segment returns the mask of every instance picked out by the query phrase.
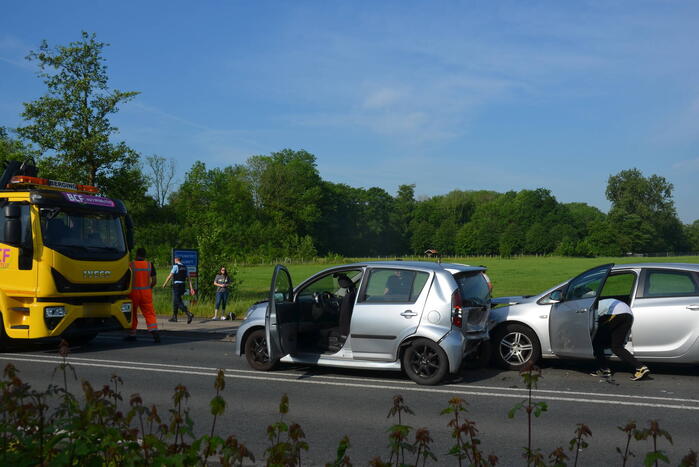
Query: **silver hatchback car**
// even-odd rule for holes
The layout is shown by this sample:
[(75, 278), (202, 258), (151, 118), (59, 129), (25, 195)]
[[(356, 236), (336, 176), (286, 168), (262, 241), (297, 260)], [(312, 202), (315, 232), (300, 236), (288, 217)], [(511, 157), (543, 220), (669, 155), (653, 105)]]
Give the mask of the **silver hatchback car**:
[(616, 298), (630, 305), (635, 317), (626, 348), (642, 362), (699, 363), (699, 264), (643, 263), (642, 264), (604, 265), (589, 270), (538, 295), (495, 298), (492, 303), (506, 305), (491, 309), (490, 322), (493, 356), (498, 365), (507, 369), (519, 370), (541, 358), (593, 358), (592, 337), (596, 331), (597, 303), (604, 298)]
[(492, 287), (484, 268), (455, 264), (393, 261), (356, 263), (330, 268), (315, 274), (294, 288), (288, 270), (280, 264), (275, 268), (268, 300), (252, 305), (237, 332), (236, 355), (245, 355), (250, 367), (259, 370), (271, 370), (278, 361), (339, 367), (385, 370), (402, 370), (418, 384), (437, 384), (449, 373), (457, 373), (464, 358), (476, 354), (480, 344), (489, 338), (487, 325)]

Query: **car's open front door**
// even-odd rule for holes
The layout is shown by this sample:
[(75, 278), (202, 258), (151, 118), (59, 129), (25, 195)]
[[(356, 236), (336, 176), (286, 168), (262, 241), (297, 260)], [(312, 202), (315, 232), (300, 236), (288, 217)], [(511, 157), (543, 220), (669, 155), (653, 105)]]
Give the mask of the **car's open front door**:
[(298, 325), (298, 316), (297, 307), (293, 299), (293, 289), (290, 275), (287, 269), (281, 265), (277, 265), (275, 268), (270, 289), (270, 294), (265, 319), (265, 327), (268, 351), (271, 360), (277, 360), (285, 355), (293, 353), (296, 349)]
[(549, 319), (549, 331), (553, 353), (560, 356), (582, 358), (593, 357), (591, 331), (594, 326), (595, 315), (594, 311), (601, 291), (613, 264), (608, 264), (593, 268), (572, 279), (564, 291), (562, 301), (552, 306)]

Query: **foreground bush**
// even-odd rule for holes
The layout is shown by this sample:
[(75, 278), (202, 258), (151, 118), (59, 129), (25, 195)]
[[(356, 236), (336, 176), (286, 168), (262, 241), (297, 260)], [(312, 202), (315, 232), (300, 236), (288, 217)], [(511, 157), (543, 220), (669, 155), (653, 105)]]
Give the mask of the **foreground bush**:
[[(78, 378), (67, 359), (68, 345), (63, 341), (59, 349), (64, 361), (53, 371), (62, 377), (62, 385), (51, 385), (44, 391), (37, 391), (21, 380), (15, 366), (8, 364), (0, 381), (0, 466), (60, 466), (205, 465), (212, 463), (228, 466), (258, 463), (275, 466), (295, 466), (304, 464), (303, 453), (310, 448), (301, 426), (286, 420), (290, 408), (287, 395), (281, 397), (278, 421), (267, 427), (268, 447), (260, 460), (232, 435), (223, 438), (215, 434), (217, 419), (225, 412), (226, 403), (222, 395), (225, 385), (224, 371), (219, 370), (214, 382), (215, 394), (210, 403), (212, 419), (209, 433), (199, 437), (194, 436), (194, 423), (186, 406), (190, 395), (184, 386), (178, 384), (172, 396), (172, 407), (161, 415), (155, 405), (147, 407), (137, 393), (124, 402), (120, 389), (123, 381), (114, 374), (103, 388), (95, 389), (87, 380), (81, 383), (82, 397), (77, 398), (68, 391), (68, 377)], [(451, 431), (453, 445), (447, 453), (435, 453), (432, 449), (433, 440), (427, 428), (416, 428), (406, 423), (405, 417), (413, 414), (401, 395), (396, 395), (387, 415), (396, 422), (388, 428), (388, 456), (375, 456), (369, 464), (376, 467), (423, 466), (428, 463), (483, 467), (498, 465), (498, 455), (482, 453), (476, 422), (467, 418), (467, 402), (457, 397), (450, 399), (442, 412)], [(508, 413), (511, 419), (521, 410), (527, 417), (528, 443), (523, 449), (523, 462), (530, 466), (549, 466), (584, 465), (584, 450), (588, 448), (592, 430), (584, 424), (577, 424), (568, 448), (559, 447), (546, 454), (534, 446), (534, 418), (540, 417), (547, 409), (546, 402), (532, 401), (532, 391), (542, 376), (539, 369), (531, 368), (521, 373), (529, 394)], [(671, 462), (660, 444), (672, 443), (672, 436), (653, 419), (644, 429), (632, 421), (619, 428), (624, 438), (615, 461), (609, 458), (609, 464), (627, 466), (634, 456), (649, 467)], [(335, 454), (326, 466), (351, 467), (349, 437), (345, 436), (340, 441)], [(642, 457), (632, 451), (633, 441), (650, 443), (650, 450)], [(697, 454), (691, 450), (678, 465), (689, 467), (697, 465)]]
[(0, 465), (15, 466), (52, 465), (204, 465), (213, 460), (223, 465), (241, 465), (246, 461), (254, 462), (254, 456), (233, 435), (224, 439), (214, 434), (217, 418), (225, 411), (225, 400), (220, 396), (225, 384), (223, 370), (219, 370), (214, 385), (216, 393), (210, 403), (213, 419), (210, 433), (196, 439), (193, 434), (194, 423), (187, 408), (188, 392), (182, 384), (176, 387), (172, 397), (173, 405), (162, 417), (156, 406), (147, 407), (138, 394), (133, 394), (125, 405), (119, 387), (123, 381), (114, 374), (108, 384), (97, 390), (87, 381), (81, 382), (82, 396), (81, 401), (68, 391), (68, 376), (76, 377), (74, 370), (67, 360), (68, 345), (63, 341), (60, 350), (64, 360), (56, 369), (62, 377), (63, 386), (52, 385), (42, 392), (33, 389), (19, 378), (17, 370), (12, 364), (6, 365), (0, 387), (0, 404), (3, 408), (0, 423)]

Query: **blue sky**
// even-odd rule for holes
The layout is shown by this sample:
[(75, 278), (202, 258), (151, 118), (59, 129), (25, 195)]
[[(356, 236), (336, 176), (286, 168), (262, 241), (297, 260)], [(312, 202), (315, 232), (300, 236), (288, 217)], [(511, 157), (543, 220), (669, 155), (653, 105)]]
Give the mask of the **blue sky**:
[(99, 1), (40, 2), (29, 0), (5, 4), (0, 19), (0, 126), (20, 126), (22, 105), (46, 92), (33, 64), (23, 59), (45, 39), (53, 46), (79, 39), (81, 29), (96, 33), (99, 40), (112, 44), (105, 51), (111, 87), (142, 92), (113, 118), (121, 139), (144, 155), (156, 154), (175, 159), (180, 180), (196, 159), (211, 167), (243, 163), (250, 155), (267, 154), (285, 148), (304, 149), (316, 155), (322, 178), (359, 187), (379, 186), (394, 194), (400, 184), (415, 183), (417, 196), (444, 194), (454, 189), (516, 190), (546, 187), (562, 202), (582, 201), (606, 210), (609, 206), (604, 195), (608, 176), (636, 166), (646, 175), (659, 174), (675, 185), (674, 198), (680, 218), (687, 223), (699, 218), (699, 22), (699, 1), (495, 1), (491, 2), (361, 1), (204, 1), (105, 2)]

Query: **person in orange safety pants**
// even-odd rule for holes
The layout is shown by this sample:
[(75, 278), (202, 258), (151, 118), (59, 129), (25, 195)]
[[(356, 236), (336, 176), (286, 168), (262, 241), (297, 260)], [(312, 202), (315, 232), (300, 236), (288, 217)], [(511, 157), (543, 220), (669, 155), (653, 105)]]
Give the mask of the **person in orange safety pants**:
[(156, 271), (151, 262), (145, 260), (146, 252), (144, 248), (141, 247), (136, 250), (136, 255), (135, 259), (131, 264), (131, 268), (133, 276), (132, 289), (130, 296), (132, 303), (132, 324), (128, 335), (125, 339), (131, 341), (136, 341), (136, 331), (138, 323), (138, 313), (139, 307), (143, 314), (146, 322), (148, 331), (152, 336), (155, 343), (159, 343), (160, 339), (155, 311), (153, 306), (152, 293), (152, 289), (156, 283)]

